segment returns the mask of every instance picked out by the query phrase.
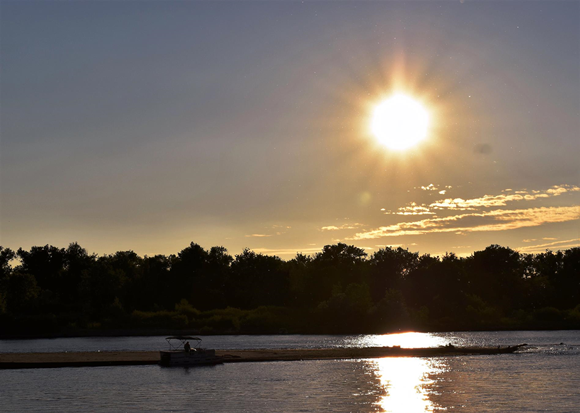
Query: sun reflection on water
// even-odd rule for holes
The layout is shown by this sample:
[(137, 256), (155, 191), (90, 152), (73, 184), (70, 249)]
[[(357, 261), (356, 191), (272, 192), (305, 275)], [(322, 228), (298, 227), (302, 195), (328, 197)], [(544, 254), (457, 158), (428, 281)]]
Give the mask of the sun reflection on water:
[(382, 358), (369, 361), (376, 370), (376, 375), (386, 393), (377, 403), (383, 412), (400, 413), (414, 413), (433, 412), (440, 409), (430, 398), (432, 386), (435, 382), (434, 377), (445, 371), (443, 360), (433, 359), (411, 358)]
[(429, 333), (407, 332), (405, 333), (378, 335), (367, 335), (358, 337), (351, 342), (353, 343), (347, 343), (347, 346), (362, 347), (370, 347), (399, 346), (403, 348), (425, 348), (443, 346), (450, 343), (448, 339)]

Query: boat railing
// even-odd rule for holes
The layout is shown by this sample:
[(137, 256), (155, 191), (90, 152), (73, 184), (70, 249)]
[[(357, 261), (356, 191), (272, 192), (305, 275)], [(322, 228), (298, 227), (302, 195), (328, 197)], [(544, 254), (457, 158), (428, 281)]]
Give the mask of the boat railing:
[(169, 351), (174, 351), (183, 350), (186, 342), (190, 341), (191, 351), (197, 351), (202, 350), (200, 346), (202, 341), (200, 337), (184, 336), (171, 336), (166, 338), (166, 340), (169, 346)]

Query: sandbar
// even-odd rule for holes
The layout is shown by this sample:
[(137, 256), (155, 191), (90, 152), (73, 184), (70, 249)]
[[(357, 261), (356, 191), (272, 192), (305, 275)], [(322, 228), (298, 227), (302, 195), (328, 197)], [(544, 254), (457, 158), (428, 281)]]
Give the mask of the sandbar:
[[(522, 348), (525, 344), (515, 346), (493, 347), (455, 347), (451, 346), (432, 348), (369, 347), (365, 348), (300, 349), (265, 349), (243, 350), (216, 350), (216, 356), (223, 358), (223, 363), (281, 361), (360, 359), (369, 358), (394, 357), (429, 357), (481, 355), (512, 353)], [(0, 369), (45, 368), (70, 367), (117, 366), (126, 365), (145, 365), (158, 364), (160, 360), (160, 351), (104, 351), (102, 352), (66, 352), (38, 353), (0, 353)]]

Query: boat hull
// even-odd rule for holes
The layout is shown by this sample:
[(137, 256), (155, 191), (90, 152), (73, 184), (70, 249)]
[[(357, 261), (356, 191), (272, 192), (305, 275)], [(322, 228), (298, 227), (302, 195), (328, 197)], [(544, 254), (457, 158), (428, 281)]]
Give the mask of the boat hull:
[(223, 358), (215, 355), (215, 350), (207, 350), (201, 349), (193, 350), (188, 352), (182, 351), (160, 351), (160, 364), (164, 366), (185, 366), (210, 365), (219, 364), (223, 362)]

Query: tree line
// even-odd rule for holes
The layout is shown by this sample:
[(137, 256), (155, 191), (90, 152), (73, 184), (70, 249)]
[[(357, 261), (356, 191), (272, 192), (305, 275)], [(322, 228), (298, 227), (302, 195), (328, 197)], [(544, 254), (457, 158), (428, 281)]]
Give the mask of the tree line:
[(0, 335), (88, 334), (117, 330), (146, 332), (184, 330), (203, 334), (230, 333), (381, 333), (403, 329), (427, 330), (530, 329), (580, 328), (580, 248), (526, 255), (506, 247), (492, 245), (467, 257), (459, 257), (451, 252), (437, 258), (400, 248), (382, 248), (370, 255), (358, 247), (341, 243), (326, 246), (313, 256), (299, 254), (287, 261), (246, 249), (234, 257), (222, 246), (207, 250), (194, 242), (175, 255), (140, 256), (132, 251), (121, 251), (108, 255), (91, 254), (75, 242), (65, 248), (48, 245), (16, 250), (0, 247)]

